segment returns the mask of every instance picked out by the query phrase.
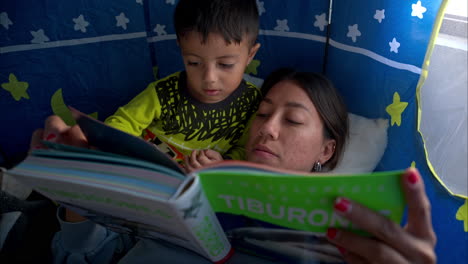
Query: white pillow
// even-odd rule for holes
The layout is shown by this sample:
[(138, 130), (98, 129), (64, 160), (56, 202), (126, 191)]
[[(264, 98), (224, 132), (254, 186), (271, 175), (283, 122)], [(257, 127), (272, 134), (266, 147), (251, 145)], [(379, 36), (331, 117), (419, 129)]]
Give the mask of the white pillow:
[(387, 130), (389, 126), (388, 119), (371, 119), (350, 113), (348, 114), (349, 122), (349, 136), (342, 158), (334, 169), (328, 172), (335, 173), (364, 173), (373, 171), (382, 157), (386, 148), (388, 140), (387, 137)]

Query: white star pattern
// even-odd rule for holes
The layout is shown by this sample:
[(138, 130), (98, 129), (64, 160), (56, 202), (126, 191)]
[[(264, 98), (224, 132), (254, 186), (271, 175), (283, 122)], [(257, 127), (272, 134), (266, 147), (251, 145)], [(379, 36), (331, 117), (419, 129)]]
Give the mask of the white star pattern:
[(76, 18), (74, 18), (72, 19), (75, 24), (74, 26), (74, 30), (76, 31), (80, 30), (83, 34), (84, 33), (87, 31), (86, 27), (89, 26), (89, 22), (87, 22), (84, 18), (82, 14), (81, 14)]
[(284, 196), (284, 198), (283, 196), (281, 200), (283, 201), (281, 202), (287, 202), (288, 201), (288, 197)]
[(50, 40), (49, 39), (44, 33), (44, 30), (42, 29), (37, 30), (39, 31), (30, 31), (31, 35), (32, 33), (33, 39), (32, 38), (31, 43), (37, 44), (41, 44)]
[(256, 184), (255, 187), (257, 190), (261, 190), (262, 188), (260, 184)]
[(317, 27), (321, 30), (319, 31), (324, 31), (325, 26), (329, 25), (328, 24), (328, 21), (326, 19), (326, 13), (322, 13), (321, 15), (315, 15), (315, 19), (316, 19), (314, 23), (314, 27)]
[(136, 3), (143, 5), (143, 0), (136, 0)]
[(257, 5), (259, 14), (260, 16), (267, 11), (265, 9), (264, 6), (264, 2), (262, 1), (256, 0)]
[(361, 36), (361, 32), (358, 29), (358, 24), (355, 24), (351, 26), (348, 26), (348, 30), (347, 37), (350, 37), (354, 43), (355, 41), (356, 43), (356, 38), (359, 36)]
[(412, 4), (412, 11), (411, 16), (416, 16), (421, 19), (423, 18), (423, 13), (425, 13), (427, 9), (421, 5), (421, 1), (419, 1), (415, 4)]
[(271, 194), (269, 194), (268, 197), (270, 200), (275, 200), (275, 196)]
[(246, 182), (240, 182), (240, 185), (243, 187), (249, 187), (249, 184)]
[(158, 36), (164, 35), (168, 35), (167, 34), (165, 30), (165, 27), (167, 26), (163, 25), (157, 24), (153, 31), (157, 33)]
[(379, 23), (381, 23), (384, 18), (385, 20), (385, 9), (381, 9), (383, 10), (376, 10), (375, 14), (373, 18), (377, 20), (378, 20)]
[(332, 188), (331, 186), (327, 186), (323, 188), (325, 189), (322, 191), (326, 192), (324, 193), (331, 192)]
[(128, 24), (130, 20), (127, 18), (123, 12), (122, 12), (117, 16), (115, 16), (117, 22), (116, 25), (118, 27), (122, 27), (125, 31), (127, 28), (127, 22)]
[(166, 0), (166, 4), (176, 5), (175, 4), (175, 0)]
[(10, 25), (13, 25), (13, 23), (9, 18), (7, 13), (6, 12), (2, 12), (1, 14), (0, 12), (0, 23), (4, 28), (8, 30)]
[(316, 192), (316, 188), (315, 187), (311, 187), (308, 189), (310, 193), (312, 193)]
[(398, 48), (400, 47), (400, 43), (398, 42), (397, 42), (396, 38), (393, 38), (392, 42), (389, 42), (390, 50), (390, 52), (393, 52), (398, 53)]
[(279, 31), (288, 31), (290, 30), (287, 24), (288, 22), (288, 20), (286, 19), (282, 20), (276, 20), (277, 24), (277, 25), (274, 29), (274, 30)]

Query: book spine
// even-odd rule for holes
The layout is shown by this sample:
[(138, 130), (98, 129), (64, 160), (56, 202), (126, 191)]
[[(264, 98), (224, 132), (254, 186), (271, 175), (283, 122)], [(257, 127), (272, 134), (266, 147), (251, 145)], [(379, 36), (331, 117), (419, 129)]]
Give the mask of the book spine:
[(185, 190), (179, 196), (172, 198), (172, 203), (177, 210), (179, 216), (185, 224), (187, 229), (191, 234), (199, 249), (198, 251), (205, 257), (216, 263), (223, 263), (233, 254), (233, 250), (211, 206), (202, 189), (198, 177), (194, 177), (187, 185), (183, 186)]

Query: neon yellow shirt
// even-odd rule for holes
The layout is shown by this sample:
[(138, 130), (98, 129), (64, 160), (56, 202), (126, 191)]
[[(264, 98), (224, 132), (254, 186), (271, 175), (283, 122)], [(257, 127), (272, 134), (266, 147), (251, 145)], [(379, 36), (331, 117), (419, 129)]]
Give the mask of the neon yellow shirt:
[(244, 145), (247, 139), (248, 125), (249, 120), (255, 113), (261, 100), (261, 91), (252, 84), (242, 81), (238, 88), (229, 96), (221, 102), (210, 104), (201, 103), (190, 95), (186, 90), (186, 72), (177, 72), (150, 84), (147, 88), (134, 98), (126, 105), (118, 109), (115, 113), (104, 121), (109, 125), (136, 136), (140, 136), (151, 141), (178, 161), (183, 160), (183, 155), (187, 155), (197, 149), (212, 149), (231, 159), (245, 159), (245, 152)]

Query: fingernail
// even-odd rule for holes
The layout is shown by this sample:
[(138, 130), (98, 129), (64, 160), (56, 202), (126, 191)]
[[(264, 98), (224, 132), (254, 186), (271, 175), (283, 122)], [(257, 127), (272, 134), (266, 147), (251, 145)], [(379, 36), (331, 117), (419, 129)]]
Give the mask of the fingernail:
[(348, 213), (350, 210), (351, 212), (351, 202), (347, 199), (342, 197), (338, 197), (335, 201), (334, 207), (338, 212), (343, 213)]
[(339, 246), (337, 246), (337, 248), (343, 256), (345, 255), (347, 251), (343, 248)]
[(46, 140), (49, 141), (54, 140), (52, 139), (56, 138), (56, 135), (53, 133), (51, 133), (47, 135)]
[(327, 230), (326, 235), (330, 240), (334, 240), (336, 237), (338, 233), (338, 230), (335, 228), (330, 228), (328, 229)]
[(406, 178), (409, 183), (413, 185), (417, 183), (419, 181), (419, 177), (416, 172), (415, 170), (409, 170), (409, 172), (407, 174)]

